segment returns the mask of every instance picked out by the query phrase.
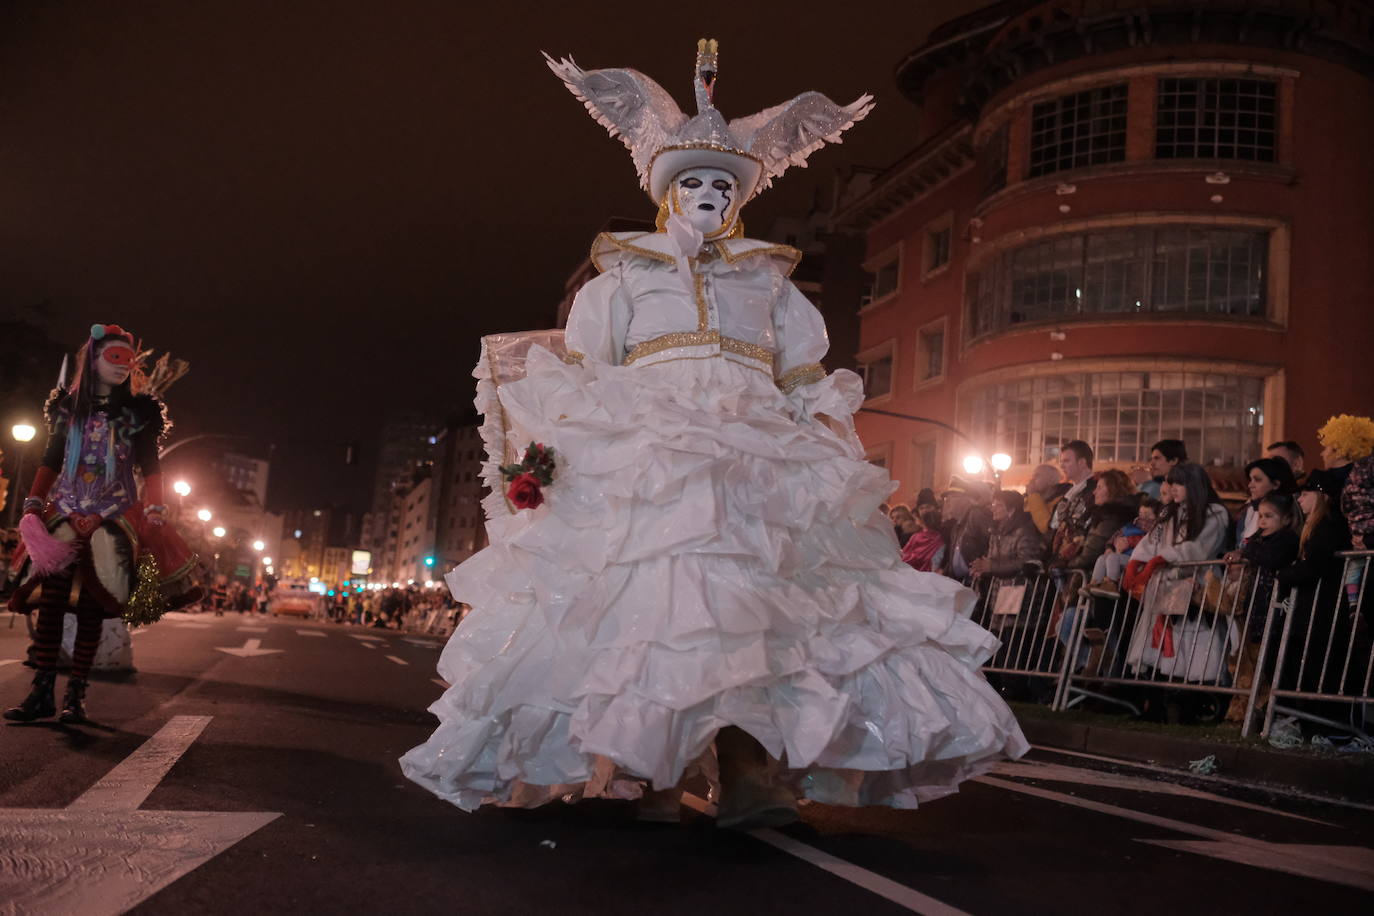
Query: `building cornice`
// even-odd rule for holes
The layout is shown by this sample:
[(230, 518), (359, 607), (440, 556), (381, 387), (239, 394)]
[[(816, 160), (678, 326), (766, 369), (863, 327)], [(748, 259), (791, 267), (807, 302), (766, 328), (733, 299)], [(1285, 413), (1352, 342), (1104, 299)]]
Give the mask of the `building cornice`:
[(1182, 0), (1051, 0), (1031, 7), (1010, 18), (987, 42), (967, 78), (962, 99), (966, 114), (980, 113), (987, 103), (1030, 74), (1072, 61), (1120, 51), (1202, 45), (1233, 45), (1293, 53), (1327, 60), (1374, 78), (1374, 43), (1368, 39), (1368, 22), (1372, 13), (1370, 0), (1332, 0), (1319, 8), (1308, 0), (1247, 0), (1238, 5), (1215, 6)]
[(839, 227), (867, 230), (974, 165), (974, 157), (971, 142), (972, 124), (962, 123), (953, 126), (922, 144), (878, 177), (870, 189), (835, 215), (835, 225)]

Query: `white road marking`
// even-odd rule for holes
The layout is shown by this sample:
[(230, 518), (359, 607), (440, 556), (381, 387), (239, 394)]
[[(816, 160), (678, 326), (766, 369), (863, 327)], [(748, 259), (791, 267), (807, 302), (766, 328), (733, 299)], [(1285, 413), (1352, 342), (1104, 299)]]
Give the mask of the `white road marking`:
[(409, 662), (394, 655), (387, 655), (386, 658), (397, 665), (408, 666)]
[(129, 910), (281, 815), (273, 812), (144, 811), (136, 809), (208, 724), (211, 717), (177, 716), (66, 809), (0, 809), (0, 914), (60, 913), (78, 916), (116, 916)]
[[(1257, 788), (1253, 782), (1215, 774), (1204, 776), (1183, 773), (1178, 769), (1089, 753), (1045, 746), (1033, 745), (1034, 749), (1050, 753), (1088, 759), (1157, 772), (1174, 776), (1187, 775), (1191, 778), (1249, 789)], [(1304, 800), (1374, 812), (1374, 805), (1366, 804), (1307, 792), (1289, 787), (1265, 785), (1258, 787), (1264, 791)]]
[(365, 648), (370, 649), (376, 649), (377, 647), (374, 643), (370, 642), (365, 642), (360, 644)]
[(204, 730), (211, 720), (210, 716), (176, 716), (104, 777), (68, 806), (68, 810), (95, 809), (113, 811), (137, 809), (177, 761)]
[(433, 649), (443, 649), (443, 643), (434, 641), (409, 638), (404, 638), (402, 641), (415, 646)]
[(0, 659), (0, 666), (11, 664), (19, 663), (22, 659)]
[(244, 632), (267, 633), (268, 628), (264, 626), (239, 626), (235, 628), (240, 632)]
[(384, 642), (385, 640), (380, 637), (370, 635), (349, 633), (348, 635), (352, 638), (363, 641)]
[[(1333, 847), (1279, 844), (1101, 802), (987, 776), (979, 776), (972, 781), (1024, 794), (1138, 822), (1201, 838), (1209, 842), (1162, 841), (1146, 839), (1139, 841), (1227, 859), (1368, 890), (1374, 890), (1374, 869), (1367, 866), (1353, 868), (1331, 863), (1329, 850)], [(1335, 847), (1346, 851), (1352, 847)]]
[[(924, 916), (970, 916), (965, 912), (885, 877), (874, 873), (801, 842), (770, 828), (747, 831), (751, 836), (848, 882)], [(687, 792), (682, 795), (683, 804), (709, 816), (715, 817), (716, 805)]]
[(311, 637), (327, 638), (325, 633), (319, 630), (313, 629), (298, 629), (295, 631), (299, 636)]
[(196, 629), (208, 629), (211, 625), (207, 623), (194, 623), (188, 622), (186, 623), (179, 623), (175, 624), (175, 628)]
[(279, 653), (285, 651), (277, 649), (261, 649), (261, 639), (253, 638), (247, 638), (242, 648), (214, 647), (219, 651), (242, 658), (255, 657)]
[(432, 678), (431, 682), (446, 690), (452, 686), (449, 683), (442, 679), (436, 678)]
[(992, 772), (999, 775), (1055, 782), (1065, 782), (1192, 798), (1290, 818), (1330, 827), (1338, 826), (1331, 823), (1266, 806), (1225, 797), (1169, 782), (1136, 776), (1042, 762), (1021, 760), (1017, 762), (1004, 761), (996, 765)]

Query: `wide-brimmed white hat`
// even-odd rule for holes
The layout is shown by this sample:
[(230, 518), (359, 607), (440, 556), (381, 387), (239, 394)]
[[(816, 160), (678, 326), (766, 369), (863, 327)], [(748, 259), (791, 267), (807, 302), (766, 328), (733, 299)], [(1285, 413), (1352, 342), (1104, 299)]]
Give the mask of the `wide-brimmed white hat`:
[(688, 168), (714, 167), (731, 172), (739, 182), (743, 202), (770, 186), (773, 179), (793, 165), (804, 166), (808, 155), (828, 142), (840, 143), (840, 134), (869, 113), (873, 100), (867, 93), (848, 106), (839, 106), (820, 93), (810, 92), (751, 116), (727, 122), (712, 103), (717, 70), (718, 44), (713, 40), (698, 41), (694, 81), (697, 115), (689, 119), (665, 90), (648, 77), (632, 69), (582, 70), (570, 57), (557, 62), (545, 53), (547, 63), (591, 114), (630, 150), (642, 187), (657, 204), (662, 202), (673, 177)]

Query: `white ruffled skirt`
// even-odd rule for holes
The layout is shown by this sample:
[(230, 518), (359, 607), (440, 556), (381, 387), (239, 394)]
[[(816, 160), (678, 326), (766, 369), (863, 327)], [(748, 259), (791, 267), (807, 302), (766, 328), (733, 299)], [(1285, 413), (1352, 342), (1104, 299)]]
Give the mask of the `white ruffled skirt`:
[[(667, 789), (695, 765), (710, 775), (713, 736), (731, 724), (750, 733), (781, 763), (781, 776), (805, 797), (831, 804), (904, 807), (952, 792), (960, 782), (1029, 748), (1012, 714), (978, 670), (998, 641), (969, 619), (975, 594), (944, 576), (916, 572), (901, 562), (889, 521), (877, 510), (893, 488), (887, 473), (865, 461), (856, 439), (792, 417), (801, 399), (784, 397), (767, 374), (724, 358), (686, 359), (645, 366), (566, 365), (547, 351), (533, 348), (524, 379), (502, 386), (499, 400), (508, 420), (556, 450), (557, 475), (542, 506), (487, 523), (491, 544), (447, 575), (454, 596), (473, 608), (448, 642), (437, 670), (452, 685), (430, 708), (441, 724), (427, 741), (400, 758), (406, 776), (467, 811), (491, 802), (531, 806), (566, 796), (636, 797), (646, 782)], [(843, 412), (833, 376), (808, 393), (832, 414)]]

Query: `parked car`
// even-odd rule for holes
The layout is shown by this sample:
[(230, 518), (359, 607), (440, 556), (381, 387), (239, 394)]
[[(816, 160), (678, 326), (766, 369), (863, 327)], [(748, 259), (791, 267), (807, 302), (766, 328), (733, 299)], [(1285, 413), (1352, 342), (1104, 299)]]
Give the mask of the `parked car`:
[(267, 609), (272, 616), (295, 615), (309, 618), (317, 615), (319, 610), (319, 597), (309, 590), (308, 583), (304, 580), (281, 580), (269, 595)]

